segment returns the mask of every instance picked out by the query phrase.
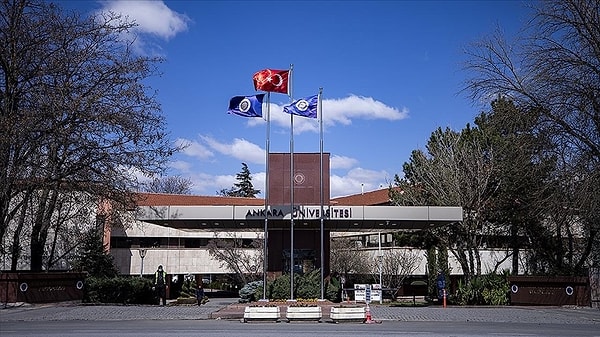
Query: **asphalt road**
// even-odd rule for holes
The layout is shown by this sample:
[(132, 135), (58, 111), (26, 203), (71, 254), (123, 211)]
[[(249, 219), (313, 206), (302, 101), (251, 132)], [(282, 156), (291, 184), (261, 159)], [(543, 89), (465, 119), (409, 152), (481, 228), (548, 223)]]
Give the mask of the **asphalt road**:
[(561, 336), (568, 337), (591, 336), (600, 337), (600, 309), (560, 307), (453, 307), (443, 308), (438, 306), (424, 307), (394, 307), (374, 305), (370, 307), (375, 324), (349, 323), (334, 324), (327, 320), (321, 322), (265, 322), (243, 323), (238, 319), (214, 319), (214, 314), (236, 302), (238, 299), (212, 299), (207, 306), (143, 306), (101, 305), (95, 306), (75, 304), (23, 305), (0, 307), (0, 337), (21, 336), (76, 336), (80, 337), (111, 336), (141, 337), (162, 336), (207, 336), (222, 337), (245, 336), (278, 337), (283, 336), (384, 336), (490, 336), (494, 337), (505, 336)]

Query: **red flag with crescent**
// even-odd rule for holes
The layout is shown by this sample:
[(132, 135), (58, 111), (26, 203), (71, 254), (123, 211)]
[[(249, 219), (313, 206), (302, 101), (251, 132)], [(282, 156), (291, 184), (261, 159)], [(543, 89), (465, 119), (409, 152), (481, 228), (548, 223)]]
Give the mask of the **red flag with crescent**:
[(254, 74), (253, 79), (255, 90), (261, 90), (267, 92), (272, 92), (288, 94), (288, 90), (289, 70), (264, 69), (259, 71)]

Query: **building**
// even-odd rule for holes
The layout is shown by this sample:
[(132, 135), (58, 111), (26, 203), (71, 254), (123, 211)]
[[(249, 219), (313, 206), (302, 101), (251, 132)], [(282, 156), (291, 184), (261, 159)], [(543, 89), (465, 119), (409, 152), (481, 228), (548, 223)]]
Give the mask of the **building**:
[[(249, 242), (255, 239), (264, 240), (266, 233), (266, 270), (269, 275), (276, 275), (290, 271), (292, 263), (295, 269), (323, 268), (327, 275), (329, 271), (329, 249), (330, 237), (341, 234), (369, 237), (375, 235), (383, 239), (390, 237), (378, 234), (396, 231), (421, 230), (462, 220), (462, 207), (441, 207), (431, 206), (403, 207), (390, 205), (387, 189), (330, 199), (329, 194), (329, 154), (324, 154), (322, 162), (318, 153), (294, 153), (294, 176), (290, 175), (290, 153), (270, 153), (268, 188), (266, 199), (156, 194), (144, 194), (140, 196), (136, 220), (125, 229), (112, 229), (110, 236), (110, 250), (122, 274), (152, 274), (158, 264), (164, 265), (169, 273), (178, 275), (195, 274), (207, 279), (230, 273), (209, 256), (206, 246), (212, 238), (240, 238)], [(255, 248), (246, 248), (248, 254), (259, 253)], [(253, 266), (261, 272), (265, 266)]]

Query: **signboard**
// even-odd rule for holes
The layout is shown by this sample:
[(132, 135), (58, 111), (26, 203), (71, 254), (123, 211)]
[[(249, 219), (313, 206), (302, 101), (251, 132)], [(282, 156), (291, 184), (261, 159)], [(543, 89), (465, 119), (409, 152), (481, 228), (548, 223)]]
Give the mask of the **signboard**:
[(374, 301), (381, 301), (382, 297), (382, 292), (380, 284), (354, 284), (354, 300), (357, 302), (363, 302), (368, 303)]

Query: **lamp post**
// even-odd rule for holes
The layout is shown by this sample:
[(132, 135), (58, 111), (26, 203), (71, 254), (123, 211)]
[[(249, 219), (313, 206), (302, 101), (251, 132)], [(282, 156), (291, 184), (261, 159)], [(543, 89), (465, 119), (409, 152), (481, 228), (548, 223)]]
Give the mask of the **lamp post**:
[(379, 276), (380, 299), (380, 304), (382, 303), (383, 297), (382, 278), (383, 264), (382, 266), (383, 260), (383, 256), (381, 248), (381, 232), (378, 232), (378, 248)]
[(139, 249), (138, 251), (141, 259), (141, 263), (140, 276), (141, 277), (143, 276), (143, 272), (144, 260), (147, 250), (145, 249)]

